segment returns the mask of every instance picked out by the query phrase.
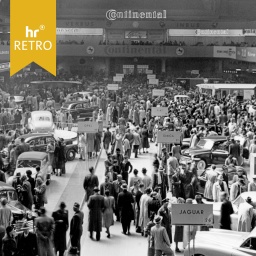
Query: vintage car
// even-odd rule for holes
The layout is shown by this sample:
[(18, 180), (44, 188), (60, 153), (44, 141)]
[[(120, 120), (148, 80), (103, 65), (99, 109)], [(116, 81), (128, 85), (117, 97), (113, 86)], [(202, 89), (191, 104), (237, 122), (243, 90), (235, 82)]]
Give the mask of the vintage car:
[(13, 216), (13, 223), (14, 223), (25, 218), (28, 220), (32, 219), (37, 216), (36, 215), (35, 213), (28, 209), (18, 201), (18, 196), (16, 191), (12, 186), (7, 184), (3, 182), (0, 182), (0, 199), (2, 198), (6, 198), (8, 202), (7, 205), (7, 207), (11, 209)]
[(32, 177), (35, 177), (36, 173), (36, 167), (39, 166), (40, 168), (40, 175), (46, 184), (50, 184), (51, 176), (52, 169), (50, 168), (48, 160), (48, 154), (44, 152), (28, 151), (30, 152), (25, 152), (19, 155), (17, 160), (16, 167), (15, 171), (13, 176), (9, 177), (8, 182), (6, 183), (11, 184), (13, 183), (14, 175), (15, 177), (19, 172), (21, 175), (26, 174), (27, 169), (32, 171)]
[[(198, 175), (198, 189), (197, 194), (201, 194), (203, 197), (206, 181), (207, 181), (206, 176), (206, 172), (212, 167), (209, 167), (200, 174), (199, 172)], [(237, 168), (239, 167), (233, 167), (235, 168), (230, 167), (229, 169), (228, 167), (228, 173), (229, 187), (229, 189), (232, 184), (233, 180), (233, 177), (236, 173), (237, 175)], [(218, 166), (217, 165), (215, 171), (219, 176), (222, 172), (222, 165)]]
[(68, 131), (60, 130), (55, 130), (54, 134), (50, 133), (32, 133), (20, 136), (15, 141), (16, 145), (20, 143), (20, 139), (23, 138), (25, 139), (25, 142), (29, 144), (32, 151), (46, 152), (47, 144), (51, 142), (55, 145), (58, 138), (63, 138), (66, 145), (66, 158), (68, 161), (72, 161), (75, 159), (76, 155), (78, 152), (78, 148), (77, 133)]
[(33, 132), (38, 132), (42, 133), (49, 132), (53, 132), (55, 128), (53, 121), (52, 113), (49, 111), (32, 111), (31, 114), (31, 118), (28, 119), (28, 128)]
[(72, 101), (64, 103), (60, 110), (62, 110), (67, 114), (70, 112), (74, 121), (76, 122), (78, 120), (88, 121), (93, 115), (93, 111), (98, 109), (98, 106), (94, 106), (90, 107), (87, 106), (87, 102), (83, 101), (75, 101), (73, 102)]
[(197, 162), (197, 168), (200, 169), (205, 170), (209, 165), (214, 164), (218, 165), (219, 164), (224, 164), (226, 159), (228, 156), (228, 149), (227, 138), (224, 136), (212, 136), (208, 137), (205, 137), (201, 138), (197, 145), (193, 148), (189, 148), (182, 151), (182, 160), (191, 159)]
[[(80, 92), (72, 93), (73, 96), (77, 97), (77, 100), (85, 100), (86, 96), (87, 96), (90, 101), (93, 95), (93, 92), (87, 91), (82, 91), (84, 92)], [(67, 99), (71, 98), (72, 97), (71, 94), (68, 94), (66, 98)]]
[(209, 231), (197, 231), (195, 239), (195, 247), (193, 251), (193, 241), (191, 241), (190, 246), (190, 255), (189, 252), (189, 248), (187, 247), (184, 252), (184, 256), (194, 255), (195, 256), (249, 256), (256, 255), (256, 227), (250, 232), (240, 232), (228, 230), (220, 229), (212, 229)]

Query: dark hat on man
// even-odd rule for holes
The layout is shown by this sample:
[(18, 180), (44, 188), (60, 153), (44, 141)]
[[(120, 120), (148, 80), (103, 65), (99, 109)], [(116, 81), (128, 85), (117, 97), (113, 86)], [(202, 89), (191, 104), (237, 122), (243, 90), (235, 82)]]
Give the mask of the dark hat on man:
[(123, 184), (122, 184), (121, 188), (123, 189), (127, 189), (127, 184), (125, 183)]
[(61, 202), (60, 205), (61, 210), (62, 209), (66, 208), (66, 206), (65, 202)]
[(93, 191), (95, 192), (99, 192), (101, 190), (97, 187), (94, 187)]
[(168, 198), (166, 198), (162, 200), (162, 204), (163, 203), (169, 202), (170, 199)]
[(162, 221), (163, 217), (158, 215), (156, 215), (154, 219), (154, 223), (157, 224), (158, 224)]
[(80, 208), (80, 204), (76, 202), (74, 203), (74, 207), (79, 209)]

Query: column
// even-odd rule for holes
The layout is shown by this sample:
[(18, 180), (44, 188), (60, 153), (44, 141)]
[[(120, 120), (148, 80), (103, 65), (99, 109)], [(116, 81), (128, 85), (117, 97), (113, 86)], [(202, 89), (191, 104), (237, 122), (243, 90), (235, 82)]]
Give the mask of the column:
[(161, 71), (162, 73), (166, 73), (166, 60), (167, 59), (163, 58), (161, 60)]
[(110, 68), (110, 58), (108, 57), (109, 58), (105, 58), (105, 76), (108, 77), (109, 76)]

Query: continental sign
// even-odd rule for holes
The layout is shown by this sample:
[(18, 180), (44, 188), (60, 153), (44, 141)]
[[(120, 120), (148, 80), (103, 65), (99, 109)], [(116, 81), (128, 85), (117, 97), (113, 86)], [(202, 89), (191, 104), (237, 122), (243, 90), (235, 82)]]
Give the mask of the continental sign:
[[(110, 46), (100, 45), (93, 46), (91, 45), (57, 45), (57, 56), (80, 57), (85, 57), (83, 56), (92, 57), (153, 57), (157, 58), (168, 57), (191, 58), (198, 58), (203, 57), (210, 58), (235, 59), (247, 62), (256, 62), (256, 47), (244, 47), (206, 46), (198, 47), (200, 46), (186, 46), (182, 47), (174, 46), (145, 46), (123, 45), (108, 45)], [(10, 46), (4, 45), (0, 45), (0, 62), (6, 62), (10, 60)], [(23, 44), (16, 46), (25, 47), (29, 47)], [(55, 63), (56, 55), (54, 57), (53, 63)], [(45, 44), (46, 47), (50, 46), (50, 44)], [(40, 61), (38, 64), (42, 64)]]

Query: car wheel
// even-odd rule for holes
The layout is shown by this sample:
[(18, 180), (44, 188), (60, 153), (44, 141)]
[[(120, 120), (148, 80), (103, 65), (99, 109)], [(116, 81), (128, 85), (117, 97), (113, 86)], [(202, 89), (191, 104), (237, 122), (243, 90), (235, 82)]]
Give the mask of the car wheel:
[(74, 149), (71, 149), (67, 151), (66, 156), (67, 160), (69, 161), (73, 161), (75, 159), (76, 153)]
[(197, 169), (200, 170), (205, 170), (206, 168), (206, 161), (204, 160), (200, 160), (197, 164)]

